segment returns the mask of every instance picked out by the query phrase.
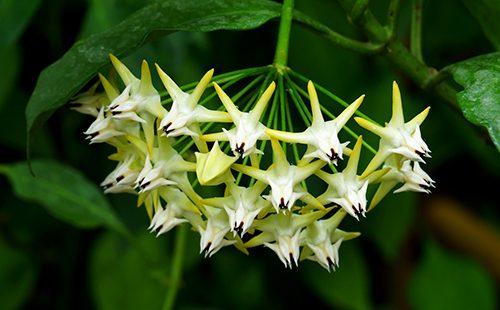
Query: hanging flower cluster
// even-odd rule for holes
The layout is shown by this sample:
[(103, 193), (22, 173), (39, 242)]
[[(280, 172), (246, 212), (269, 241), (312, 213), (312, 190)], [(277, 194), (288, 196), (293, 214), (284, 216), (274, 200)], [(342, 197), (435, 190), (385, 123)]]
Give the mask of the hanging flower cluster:
[[(144, 205), (151, 220), (149, 229), (158, 235), (164, 234), (179, 224), (187, 223), (200, 234), (200, 253), (208, 257), (230, 244), (246, 253), (248, 248), (263, 245), (274, 251), (287, 268), (305, 259), (316, 261), (330, 272), (339, 265), (339, 248), (342, 242), (357, 237), (359, 233), (340, 230), (339, 225), (347, 214), (359, 220), (398, 184), (403, 184), (395, 192), (409, 191), (428, 192), (435, 182), (419, 166), (431, 152), (420, 136), (420, 126), (428, 114), (428, 108), (408, 122), (404, 121), (401, 99), (397, 83), (393, 84), (393, 110), (391, 120), (383, 127), (364, 118), (356, 117), (355, 121), (362, 127), (380, 136), (380, 146), (365, 171), (358, 175), (360, 157), (363, 141), (360, 135), (352, 148), (339, 135), (362, 103), (365, 96), (360, 97), (335, 116), (320, 104), (314, 84), (309, 80), (306, 93), (286, 74), (279, 73), (272, 67), (251, 68), (213, 77), (214, 70), (208, 71), (198, 83), (180, 87), (156, 64), (156, 70), (167, 92), (160, 93), (153, 85), (149, 66), (145, 60), (142, 64), (141, 75), (139, 79), (112, 54), (111, 61), (125, 87), (120, 87), (100, 74), (98, 83), (73, 99), (74, 110), (94, 116), (95, 120), (85, 132), (90, 143), (107, 143), (117, 149), (109, 158), (118, 164), (102, 183), (105, 193), (133, 193), (138, 195), (138, 205)], [(244, 85), (236, 95), (230, 97), (225, 89), (253, 76), (254, 80)], [(326, 190), (316, 198), (306, 189), (313, 183), (323, 183)], [(307, 127), (300, 133), (292, 129), (298, 122), (291, 117), (299, 113)], [(368, 208), (367, 191), (370, 184), (380, 184)], [(202, 187), (212, 187), (212, 196), (199, 194)], [(287, 160), (288, 149), (293, 150), (294, 160)], [(298, 109), (291, 112), (289, 96)], [(212, 86), (216, 91), (207, 96), (203, 94)], [(309, 98), (310, 106), (305, 105), (302, 98)], [(306, 149), (301, 157), (298, 148)], [(278, 91), (274, 81), (278, 76)], [(102, 85), (103, 93), (96, 91)]]

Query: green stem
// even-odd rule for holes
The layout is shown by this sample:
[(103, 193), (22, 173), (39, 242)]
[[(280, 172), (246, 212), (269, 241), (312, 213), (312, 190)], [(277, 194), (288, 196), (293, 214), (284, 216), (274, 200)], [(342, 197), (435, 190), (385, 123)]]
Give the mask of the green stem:
[(275, 54), (274, 63), (278, 69), (282, 69), (286, 67), (287, 63), (288, 53), (289, 40), (293, 14), (294, 0), (284, 0), (282, 7), (281, 19), (280, 20), (279, 30), (277, 44)]
[(180, 283), (182, 272), (183, 263), (185, 247), (186, 239), (187, 229), (186, 225), (181, 225), (177, 230), (176, 234), (173, 261), (172, 261), (170, 277), (169, 281), (169, 285), (166, 296), (163, 306), (162, 310), (169, 310), (173, 309), (175, 302)]
[(337, 45), (343, 48), (362, 53), (370, 54), (379, 52), (383, 48), (383, 44), (374, 44), (370, 42), (361, 42), (344, 36), (334, 31), (327, 26), (319, 22), (300, 12), (294, 13), (294, 19), (299, 23), (320, 35), (333, 42)]
[[(445, 82), (436, 83), (434, 77), (439, 73), (436, 69), (427, 66), (408, 50), (401, 41), (394, 38), (394, 34), (388, 29), (380, 24), (371, 11), (365, 6), (363, 11), (359, 13), (359, 17), (356, 20), (351, 18), (352, 22), (362, 30), (370, 41), (377, 45), (382, 46), (377, 51), (382, 57), (386, 58), (389, 62), (408, 76), (418, 85), (425, 90), (434, 93), (455, 108), (457, 107), (456, 96), (456, 90), (449, 84)], [(325, 26), (307, 19), (302, 19), (301, 22), (321, 33), (328, 38), (328, 34), (331, 30)], [(337, 0), (349, 15), (357, 1), (349, 0)], [(397, 1), (394, 1), (392, 8), (396, 8)], [(341, 46), (336, 40), (332, 39), (332, 42)], [(359, 0), (365, 2), (367, 1)]]
[(389, 4), (387, 16), (387, 25), (391, 38), (393, 35), (394, 37), (397, 30), (397, 25), (400, 6), (400, 0), (392, 0)]
[(423, 62), (422, 49), (421, 45), (422, 19), (422, 12), (423, 0), (413, 0), (412, 12), (411, 29), (411, 39), (410, 46), (411, 52), (419, 61)]

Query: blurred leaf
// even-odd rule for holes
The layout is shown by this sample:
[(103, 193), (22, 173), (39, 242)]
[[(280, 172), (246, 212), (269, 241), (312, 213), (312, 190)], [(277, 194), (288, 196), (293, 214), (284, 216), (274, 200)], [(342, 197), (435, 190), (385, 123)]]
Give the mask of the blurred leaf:
[(22, 32), (28, 23), (31, 17), (38, 7), (40, 3), (40, 0), (2, 0), (0, 3), (0, 49), (15, 42)]
[(2, 68), (2, 76), (0, 79), (0, 111), (6, 101), (6, 98), (12, 90), (14, 83), (16, 79), (19, 68), (19, 52), (17, 48), (13, 46), (7, 47), (0, 47), (0, 68)]
[(444, 250), (432, 240), (427, 240), (424, 249), (423, 259), (415, 271), (411, 281), (409, 290), (410, 296), (410, 301), (414, 309), (423, 309), (427, 310), (440, 309), (496, 309), (496, 299), (494, 283), (488, 274), (474, 261), (456, 256)]
[(152, 2), (152, 0), (86, 0), (90, 3), (83, 24), (80, 37), (85, 38), (92, 34), (100, 32), (105, 30), (120, 22), (133, 12)]
[[(145, 43), (148, 39), (160, 35), (164, 35), (177, 31), (210, 31), (222, 29), (235, 30), (251, 29), (259, 26), (271, 19), (279, 16), (280, 7), (278, 3), (265, 0), (250, 0), (246, 1), (230, 0), (185, 1), (177, 0), (165, 2), (156, 2), (138, 11), (119, 24), (105, 31), (78, 42), (60, 59), (45, 69), (40, 75), (35, 89), (26, 108), (26, 117), (29, 137), (46, 121), (55, 110), (63, 105), (100, 70), (109, 63), (108, 54), (112, 53), (120, 57), (130, 53)], [(28, 155), (32, 139), (28, 138)]]
[(486, 36), (489, 40), (495, 47), (498, 50), (500, 50), (500, 19), (498, 18), (500, 15), (500, 1), (496, 0), (463, 0), (464, 4), (480, 24)]
[(417, 194), (409, 192), (390, 194), (372, 211), (367, 215), (367, 219), (362, 223), (368, 225), (359, 229), (366, 232), (366, 237), (372, 239), (388, 261), (393, 261), (399, 254), (402, 243), (407, 235), (409, 229), (414, 220), (416, 206)]
[(34, 286), (35, 274), (35, 267), (27, 255), (17, 251), (0, 242), (0, 309), (7, 310), (20, 308), (21, 305), (27, 301), (27, 298)]
[(165, 251), (165, 244), (161, 241), (166, 239), (156, 238), (150, 234), (138, 236), (134, 245), (112, 233), (106, 233), (97, 241), (90, 259), (90, 278), (91, 290), (98, 309), (120, 309), (124, 310), (131, 309), (160, 309), (167, 289), (165, 277), (167, 273), (166, 267), (168, 263)]
[(497, 52), (472, 58), (449, 66), (444, 69), (452, 74), (455, 81), (465, 88), (457, 94), (457, 98), (459, 105), (463, 112), (465, 117), (474, 124), (481, 125), (487, 128), (491, 138), (498, 150), (500, 150), (500, 120), (498, 116), (500, 115), (500, 52)]
[(0, 165), (0, 174), (4, 174), (10, 181), (17, 196), (23, 199), (36, 202), (45, 207), (49, 213), (59, 219), (81, 228), (94, 228), (102, 225), (122, 233), (126, 233), (126, 228), (117, 217), (99, 188), (90, 182), (78, 171), (72, 168), (53, 161), (45, 160), (37, 160), (32, 162), (32, 166), (35, 176), (31, 174), (27, 163), (23, 162), (6, 165)]
[(213, 297), (215, 305), (225, 308), (240, 309), (253, 309), (269, 304), (264, 302), (267, 289), (263, 266), (258, 264), (253, 257), (247, 256), (243, 256), (241, 252), (237, 252), (233, 248), (232, 251), (225, 251), (219, 255), (213, 258), (214, 273), (218, 292)]
[(340, 265), (335, 272), (329, 273), (315, 262), (305, 262), (301, 267), (301, 272), (307, 284), (310, 288), (312, 292), (316, 294), (333, 307), (337, 307), (347, 309), (354, 309), (359, 310), (371, 308), (369, 292), (370, 290), (368, 271), (365, 260), (357, 241), (348, 241), (342, 244), (339, 254), (340, 260)]

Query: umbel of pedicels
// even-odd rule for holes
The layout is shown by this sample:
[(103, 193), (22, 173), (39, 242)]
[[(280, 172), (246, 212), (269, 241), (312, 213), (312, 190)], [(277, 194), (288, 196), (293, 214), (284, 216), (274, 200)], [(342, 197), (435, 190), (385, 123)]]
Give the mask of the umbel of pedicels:
[[(214, 70), (208, 71), (191, 91), (184, 91), (156, 64), (156, 69), (169, 97), (163, 101), (158, 90), (153, 85), (148, 63), (143, 60), (140, 78), (136, 77), (123, 63), (111, 55), (111, 61), (124, 86), (120, 88), (100, 74), (100, 82), (72, 100), (76, 111), (96, 117), (85, 133), (91, 143), (108, 143), (117, 150), (109, 158), (117, 163), (116, 167), (101, 184), (106, 193), (132, 193), (138, 196), (138, 205), (144, 205), (151, 222), (149, 229), (158, 235), (164, 234), (182, 223), (188, 224), (200, 234), (200, 252), (208, 258), (225, 246), (232, 245), (246, 254), (249, 248), (263, 245), (274, 251), (285, 266), (290, 268), (305, 259), (315, 261), (330, 272), (339, 266), (339, 249), (342, 242), (358, 237), (359, 233), (345, 232), (338, 228), (345, 216), (349, 215), (359, 220), (398, 184), (403, 184), (393, 192), (412, 191), (429, 193), (435, 182), (423, 171), (424, 157), (430, 157), (430, 151), (421, 136), (420, 127), (429, 112), (429, 108), (405, 123), (398, 84), (393, 83), (392, 118), (384, 127), (358, 116), (354, 119), (359, 125), (380, 137), (379, 148), (364, 171), (360, 172), (359, 162), (362, 146), (362, 136), (358, 137), (352, 149), (347, 148), (350, 141), (341, 141), (338, 135), (363, 102), (364, 96), (358, 98), (333, 119), (325, 119), (314, 85), (310, 80), (307, 87), (312, 117), (312, 124), (301, 132), (291, 132), (265, 127), (264, 117), (275, 91), (275, 82), (268, 83), (255, 97), (255, 103), (247, 110), (241, 110), (224, 89), (224, 85), (211, 82)], [(212, 110), (199, 104), (206, 88), (213, 86), (220, 100), (219, 110)], [(288, 160), (282, 144), (305, 145), (307, 151), (293, 164)], [(313, 175), (326, 183), (327, 190), (316, 198), (309, 193), (305, 185)], [(219, 197), (204, 197), (197, 192), (198, 185), (223, 187), (223, 195)], [(207, 132), (206, 128), (219, 123), (224, 126), (220, 132)], [(371, 186), (379, 187), (368, 204), (367, 189)], [(260, 159), (267, 155), (273, 162), (264, 168)], [(272, 154), (264, 154), (266, 140), (270, 140)], [(247, 176), (249, 186), (243, 186), (239, 181), (242, 175)], [(180, 152), (178, 145), (187, 145)], [(225, 152), (220, 147), (228, 143)]]

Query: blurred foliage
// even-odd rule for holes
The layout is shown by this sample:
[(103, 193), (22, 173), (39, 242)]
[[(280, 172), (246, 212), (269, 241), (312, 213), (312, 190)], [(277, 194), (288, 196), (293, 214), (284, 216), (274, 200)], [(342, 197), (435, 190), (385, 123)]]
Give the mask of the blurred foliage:
[(410, 300), (414, 309), (465, 309), (469, 308), (486, 309), (495, 309), (495, 291), (493, 281), (484, 270), (475, 262), (452, 254), (443, 249), (430, 238), (424, 245), (422, 261), (417, 267), (413, 278), (410, 284)]
[[(54, 186), (36, 187), (25, 163), (26, 135), (24, 109), (40, 71), (58, 59), (77, 40), (108, 29), (151, 1), (128, 0), (28, 1), (3, 0), (0, 4), (0, 125), (0, 159), (4, 176), (0, 180), (0, 309), (31, 308), (158, 309), (169, 287), (168, 270), (174, 234), (159, 238), (144, 234), (148, 219), (143, 209), (135, 209), (134, 200), (126, 195), (104, 197), (96, 187), (112, 167), (106, 156), (113, 151), (105, 146), (86, 146), (81, 133), (90, 119), (64, 109), (56, 112), (46, 127), (39, 128), (32, 146), (33, 158), (53, 158), (46, 168), (47, 174), (59, 172), (51, 184), (70, 184), (75, 191), (54, 193)], [(185, 267), (179, 294), (178, 308), (280, 308), (291, 307), (361, 309), (403, 306), (419, 309), (496, 309), (497, 303), (495, 283), (487, 271), (471, 257), (461, 257), (433, 239), (418, 211), (426, 197), (414, 194), (398, 194), (386, 199), (362, 222), (349, 221), (348, 228), (362, 232), (362, 237), (341, 246), (339, 269), (330, 274), (311, 262), (301, 262), (299, 270), (286, 271), (266, 249), (254, 251), (248, 257), (232, 249), (225, 249), (207, 261), (198, 255), (198, 235), (188, 232)], [(493, 226), (499, 224), (495, 193), (500, 173), (499, 155), (484, 133), (465, 121), (462, 115), (415, 87), (408, 78), (391, 68), (384, 60), (343, 50), (304, 28), (294, 24), (290, 45), (290, 65), (349, 102), (364, 92), (367, 96), (362, 111), (381, 123), (389, 118), (391, 80), (398, 80), (402, 91), (406, 116), (413, 116), (428, 104), (433, 109), (422, 130), (434, 152), (429, 164), (438, 186), (436, 194), (453, 196)], [(257, 29), (243, 32), (221, 31), (210, 33), (180, 32), (148, 42), (127, 58), (132, 64), (143, 58), (167, 68), (182, 83), (191, 82), (212, 65), (218, 72), (271, 63), (273, 54), (277, 23), (269, 23)], [(423, 16), (423, 52), (426, 63), (438, 68), (498, 49), (498, 1), (425, 1)], [(363, 38), (348, 21), (343, 10), (335, 1), (315, 0), (297, 0), (296, 7), (342, 34)], [(399, 34), (404, 43), (409, 41), (411, 1), (402, 1)], [(100, 224), (117, 225), (122, 222), (132, 231), (133, 238), (105, 231)], [(383, 19), (389, 0), (369, 3), (377, 18)], [(489, 124), (498, 125), (497, 112), (482, 111)], [(468, 91), (470, 72), (455, 79)], [(96, 209), (114, 212), (104, 215), (94, 213)], [(498, 93), (493, 93), (491, 99), (498, 104)], [(65, 223), (93, 229), (80, 230)], [(495, 79), (487, 79), (490, 84), (498, 82), (498, 71)], [(358, 128), (369, 142), (373, 138)], [(88, 80), (82, 76), (81, 86)], [(49, 213), (64, 221), (55, 220)]]

